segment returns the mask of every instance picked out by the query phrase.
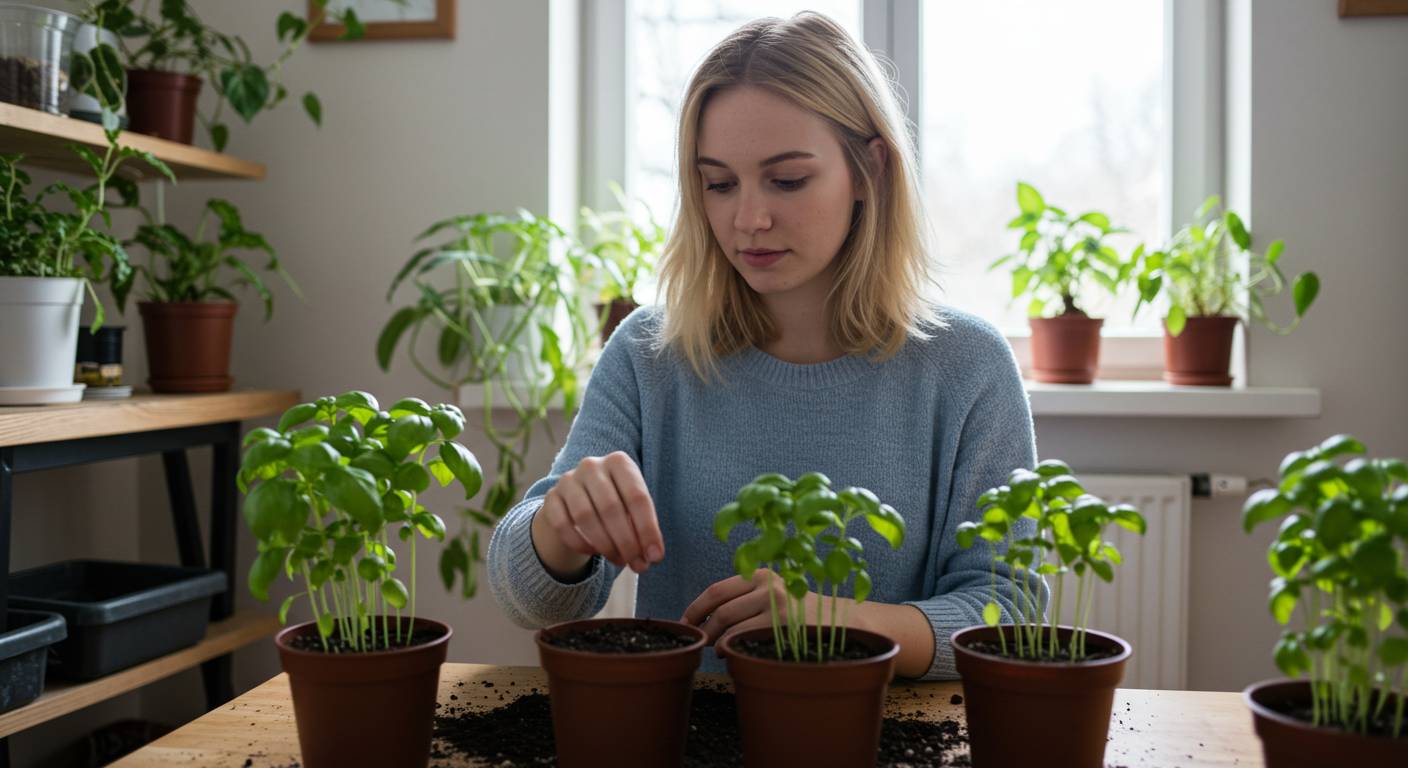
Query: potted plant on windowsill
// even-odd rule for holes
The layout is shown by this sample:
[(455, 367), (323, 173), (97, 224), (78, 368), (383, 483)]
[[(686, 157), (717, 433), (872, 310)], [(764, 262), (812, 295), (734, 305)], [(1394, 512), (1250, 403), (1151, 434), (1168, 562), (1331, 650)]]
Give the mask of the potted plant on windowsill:
[[(254, 269), (236, 254), (240, 251), (261, 251), (270, 258), (264, 269), (278, 275), (297, 295), (298, 287), (280, 265), (277, 255), (262, 235), (246, 230), (237, 207), (225, 200), (210, 199), (192, 237), (171, 224), (159, 223), (145, 210), (146, 221), (127, 244), (140, 246), (150, 255), (146, 263), (133, 263), (131, 272), (113, 281), (113, 292), (122, 306), (139, 275), (146, 297), (137, 305), (142, 317), (150, 374), (148, 382), (154, 392), (218, 392), (228, 390), (233, 382), (229, 369), (234, 317), (239, 305), (222, 276), (232, 275), (229, 285), (253, 287), (263, 301), (266, 321), (272, 316), (273, 296)], [(206, 237), (212, 216), (219, 226), (214, 236)]]
[[(117, 33), (128, 77), (127, 108), (131, 130), (187, 144), (193, 141), (199, 93), (204, 82), (209, 82), (217, 95), (214, 112), (199, 116), (216, 151), (223, 151), (230, 134), (222, 114), (227, 104), (247, 125), (261, 112), (273, 109), (289, 95), (279, 79), (284, 64), (306, 39), (311, 30), (327, 17), (346, 27), (344, 38), (362, 37), (365, 28), (351, 8), (328, 13), (326, 0), (315, 0), (311, 19), (285, 10), (278, 18), (276, 28), (281, 50), (274, 62), (265, 66), (255, 62), (249, 45), (239, 36), (222, 33), (206, 25), (186, 0), (167, 0), (154, 4), (132, 0), (90, 0), (82, 20)], [(303, 107), (315, 124), (321, 124), (321, 104), (315, 93), (304, 94)]]
[[(435, 223), (416, 239), (446, 238), (413, 254), (394, 277), (386, 297), (390, 302), (400, 284), (409, 281), (416, 289), (415, 299), (392, 314), (375, 343), (378, 366), (385, 372), (404, 336), (410, 362), (430, 381), (458, 398), (468, 384), (482, 387), (482, 402), (459, 404), (480, 409), (480, 428), (498, 452), (494, 480), (481, 507), (464, 509), (464, 520), (442, 554), (442, 570), (460, 576), (464, 596), (475, 594), (481, 532), (491, 530), (518, 496), (518, 480), (534, 431), (541, 427), (553, 438), (547, 420), (549, 406), (560, 398), (568, 418), (576, 410), (579, 372), (585, 369), (593, 328), (591, 313), (579, 303), (577, 291), (591, 257), (575, 247), (566, 233), (552, 221), (521, 209), (516, 216), (486, 213), (458, 216)], [(428, 355), (421, 345), (435, 347)]]
[[(741, 577), (773, 579), (772, 628), (732, 633), (718, 644), (736, 689), (744, 763), (749, 766), (800, 765), (872, 765), (876, 759), (886, 691), (899, 649), (898, 643), (878, 633), (849, 628), (841, 598), (846, 590), (858, 604), (868, 597), (872, 588), (861, 541), (848, 533), (848, 526), (860, 517), (895, 550), (901, 546), (906, 529), (902, 516), (867, 489), (855, 487), (832, 491), (829, 477), (813, 471), (793, 481), (779, 474), (764, 474), (745, 486), (715, 516), (714, 533), (724, 543), (737, 525), (750, 524), (759, 535), (736, 546), (734, 569)], [(806, 616), (806, 598), (815, 590), (815, 616)], [(823, 614), (829, 594), (829, 617)]]
[(1264, 522), (1282, 521), (1267, 556), (1275, 576), (1270, 586), (1269, 608), (1277, 623), (1288, 626), (1300, 608), (1301, 628), (1285, 630), (1274, 648), (1274, 662), (1288, 678), (1257, 683), (1244, 690), (1268, 768), (1335, 765), (1408, 765), (1408, 724), (1405, 720), (1408, 668), (1408, 468), (1401, 459), (1365, 459), (1365, 445), (1348, 435), (1336, 435), (1307, 450), (1292, 452), (1281, 461), (1279, 485), (1253, 493), (1244, 505), (1243, 524), (1248, 532)]
[[(995, 598), (984, 607), (985, 624), (956, 631), (951, 641), (963, 687), (973, 764), (978, 767), (1027, 765), (1102, 766), (1114, 693), (1132, 650), (1122, 638), (1087, 628), (1096, 578), (1109, 583), (1122, 556), (1102, 535), (1110, 522), (1142, 535), (1147, 525), (1137, 510), (1130, 505), (1109, 505), (1085, 491), (1066, 464), (1048, 459), (1032, 469), (1014, 469), (1005, 484), (987, 491), (978, 499), (983, 521), (962, 523), (956, 531), (958, 545), (966, 550), (981, 538), (993, 551), (993, 594), (997, 594), (996, 562), (1005, 562), (1011, 570), (1006, 586), (1017, 610), (1013, 623), (1002, 623), (1002, 612)], [(1058, 626), (1065, 577), (1072, 571), (1076, 577), (1074, 626)], [(1054, 606), (1047, 619), (1031, 584), (1044, 577), (1055, 577)], [(1036, 519), (1036, 532), (1030, 537), (1013, 539), (1012, 524), (1023, 518)], [(1022, 723), (1022, 737), (1013, 739), (1012, 723)]]
[(620, 207), (619, 211), (600, 213), (584, 207), (581, 212), (583, 229), (591, 233), (583, 247), (593, 258), (594, 270), (603, 274), (606, 278), (598, 293), (595, 308), (600, 318), (602, 344), (606, 342), (620, 322), (639, 306), (635, 299), (638, 283), (654, 273), (655, 266), (662, 254), (667, 234), (665, 228), (656, 222), (652, 212), (646, 207), (643, 222), (629, 214), (630, 203), (618, 185), (612, 184), (611, 189)]
[[(304, 766), (425, 766), (428, 759), (440, 665), (445, 660), (451, 628), (416, 614), (416, 537), (444, 541), (444, 521), (417, 501), (434, 479), (441, 487), (458, 482), (469, 499), (479, 490), (483, 479), (475, 456), (455, 441), (465, 422), (454, 405), (431, 406), (415, 398), (402, 399), (384, 411), (370, 394), (354, 391), (294, 406), (283, 414), (276, 429), (259, 428), (248, 433), (238, 483), (247, 492), (242, 514), (259, 543), (247, 582), (256, 599), (269, 600), (269, 588), (281, 573), (303, 586), (283, 601), (278, 615), (284, 623), (293, 604), (305, 600), (314, 618), (281, 631), (274, 640), (289, 678)], [(407, 544), (409, 585), (400, 579), (392, 536)]]
[(1175, 235), (1165, 250), (1134, 255), (1130, 264), (1138, 270), (1137, 280), (1140, 296), (1135, 312), (1163, 293), (1170, 303), (1164, 324), (1165, 380), (1178, 385), (1230, 386), (1230, 360), (1234, 332), (1242, 318), (1257, 322), (1278, 335), (1288, 334), (1296, 327), (1319, 293), (1319, 277), (1312, 271), (1298, 275), (1291, 287), (1296, 318), (1285, 328), (1274, 323), (1265, 312), (1264, 297), (1280, 295), (1288, 285), (1279, 263), (1285, 244), (1279, 239), (1270, 244), (1263, 255), (1252, 251), (1252, 235), (1237, 214), (1231, 211), (1218, 212), (1219, 198), (1212, 195), (1201, 206), (1190, 223)]
[[(1011, 263), (1013, 300), (1029, 294), (1028, 312), (1030, 325), (1033, 375), (1038, 382), (1085, 384), (1093, 382), (1098, 368), (1101, 319), (1090, 317), (1076, 304), (1087, 279), (1094, 280), (1113, 295), (1128, 278), (1132, 268), (1104, 241), (1107, 236), (1128, 231), (1111, 225), (1109, 216), (1094, 210), (1073, 218), (1064, 210), (1047, 204), (1038, 191), (1029, 184), (1017, 182), (1017, 196), (1020, 212), (1007, 226), (1023, 232), (1016, 252), (996, 259), (989, 269)], [(1056, 314), (1048, 316), (1054, 306)]]
[[(105, 319), (104, 307), (93, 288), (94, 281), (131, 279), (126, 251), (114, 236), (95, 227), (95, 218), (109, 223), (110, 196), (115, 189), (127, 203), (135, 200), (135, 184), (116, 175), (126, 161), (137, 157), (175, 181), (167, 166), (150, 154), (117, 145), (117, 118), (108, 104), (102, 113), (107, 146), (99, 150), (72, 146), (93, 174), (93, 183), (80, 187), (58, 181), (33, 194), (29, 193), (30, 177), (19, 168), (23, 155), (0, 156), (0, 290), (0, 404), (22, 405), (77, 401), (82, 398), (83, 384), (74, 385), (77, 329), (85, 291), (94, 298), (95, 314), (92, 329), (97, 330)], [(54, 211), (46, 201), (52, 194), (63, 195), (71, 208)]]

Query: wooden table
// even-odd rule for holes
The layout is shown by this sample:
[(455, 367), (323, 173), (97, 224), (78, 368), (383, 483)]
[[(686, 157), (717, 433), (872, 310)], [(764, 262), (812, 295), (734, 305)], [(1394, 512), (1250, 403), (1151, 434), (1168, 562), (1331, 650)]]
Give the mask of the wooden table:
[[(1236, 693), (1136, 690), (1118, 690), (1105, 762), (1112, 766), (1233, 766), (1254, 768), (1263, 764), (1259, 744), (1252, 730), (1251, 716)], [(293, 766), (301, 764), (287, 676), (282, 674), (113, 764), (122, 768), (142, 766)], [(442, 668), (438, 701), (447, 706), (497, 707), (535, 687), (546, 692), (546, 674), (538, 667), (511, 667), (449, 663)], [(963, 690), (958, 682), (926, 683), (897, 682), (890, 687), (887, 714), (908, 716), (918, 710), (935, 719), (963, 719), (963, 706), (949, 703), (952, 695)], [(700, 674), (700, 683), (727, 683), (727, 676)], [(477, 765), (470, 762), (453, 763), (434, 758), (434, 765)], [(1020, 724), (1013, 724), (1015, 734), (1020, 732)], [(492, 689), (480, 684), (492, 681)]]

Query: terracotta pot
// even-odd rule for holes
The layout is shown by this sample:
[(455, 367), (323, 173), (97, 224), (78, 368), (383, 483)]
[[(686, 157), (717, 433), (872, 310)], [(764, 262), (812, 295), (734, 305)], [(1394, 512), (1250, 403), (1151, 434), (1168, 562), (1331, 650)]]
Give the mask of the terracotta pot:
[(1090, 318), (1082, 313), (1068, 313), (1052, 318), (1030, 318), (1033, 375), (1039, 383), (1088, 384), (1095, 380), (1099, 359), (1100, 331), (1104, 320)]
[(141, 302), (138, 307), (142, 317), (150, 375), (147, 382), (155, 393), (179, 393), (221, 392), (229, 390), (233, 382), (229, 369), (234, 317), (239, 305), (227, 302), (216, 303), (184, 302), (173, 303)]
[[(971, 752), (974, 768), (1032, 765), (1102, 768), (1115, 690), (1123, 676), (1124, 666), (1132, 654), (1130, 645), (1116, 636), (1090, 631), (1086, 641), (1087, 650), (1115, 650), (1117, 655), (1093, 661), (1070, 663), (1044, 663), (1009, 659), (969, 650), (969, 642), (997, 641), (999, 628), (1006, 634), (1009, 645), (1013, 642), (1013, 626), (970, 627), (954, 633), (951, 640), (962, 685)], [(1058, 642), (1067, 642), (1072, 628), (1059, 627)], [(1020, 724), (1020, 734), (1013, 731), (1014, 724)]]
[[(317, 634), (313, 621), (282, 630), (275, 639), (282, 666), (288, 674), (304, 768), (342, 767), (355, 765), (396, 766), (423, 768), (428, 762), (440, 668), (445, 660), (452, 629), (439, 622), (417, 617), (413, 628), (438, 633), (432, 642), (401, 649), (363, 653), (326, 653), (297, 650), (290, 646), (292, 637)], [(410, 619), (401, 619), (403, 629), (408, 627)]]
[[(634, 302), (623, 299), (615, 299), (610, 303), (601, 332), (601, 339), (603, 346), (607, 342), (618, 325), (632, 312), (640, 306)], [(605, 305), (596, 304), (595, 308), (599, 318), (602, 314)]]
[(1228, 316), (1196, 316), (1187, 318), (1184, 330), (1176, 337), (1168, 333), (1166, 321), (1164, 331), (1165, 380), (1176, 385), (1231, 386), (1230, 363), (1234, 332), (1239, 322), (1239, 318)]
[[(1335, 728), (1316, 727), (1309, 723), (1281, 712), (1310, 704), (1310, 686), (1308, 681), (1280, 679), (1253, 684), (1243, 691), (1244, 700), (1252, 711), (1255, 730), (1261, 742), (1266, 768), (1317, 768), (1334, 765), (1353, 766), (1408, 766), (1408, 735), (1398, 738), (1361, 736)], [(1385, 712), (1392, 714), (1393, 706), (1391, 700)]]
[[(767, 640), (773, 636), (770, 627), (735, 634), (719, 647), (734, 683), (745, 766), (756, 768), (784, 766), (872, 766), (876, 763), (887, 685), (892, 678), (899, 645), (885, 636), (852, 628), (847, 631), (847, 643), (855, 642), (875, 651), (869, 659), (823, 663), (782, 661), (751, 656), (735, 650), (734, 643), (747, 640)], [(808, 626), (805, 631), (813, 634), (816, 628)]]
[(196, 76), (156, 70), (128, 69), (128, 89), (126, 105), (129, 121), (129, 130), (186, 144), (193, 144), (196, 105), (203, 80)]
[[(648, 768), (683, 764), (694, 673), (699, 666), (706, 636), (700, 629), (680, 622), (646, 619), (592, 619), (562, 623), (540, 630), (535, 636), (541, 664), (547, 673), (558, 765), (567, 768), (582, 766), (611, 766)], [(632, 624), (648, 626), (695, 638), (689, 646), (662, 652), (605, 654), (570, 650), (549, 644), (544, 637), (565, 634), (607, 624)]]

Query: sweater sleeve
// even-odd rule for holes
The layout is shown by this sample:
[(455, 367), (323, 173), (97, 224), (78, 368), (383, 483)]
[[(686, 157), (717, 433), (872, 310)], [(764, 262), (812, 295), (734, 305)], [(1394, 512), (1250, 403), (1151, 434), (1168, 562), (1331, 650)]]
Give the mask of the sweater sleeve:
[[(983, 623), (982, 610), (993, 596), (990, 547), (976, 545), (967, 550), (958, 548), (955, 531), (962, 522), (981, 519), (975, 501), (985, 490), (1003, 484), (1011, 470), (1035, 465), (1035, 438), (1028, 399), (1014, 357), (1004, 338), (988, 326), (983, 351), (959, 363), (973, 371), (978, 390), (962, 420), (946, 499), (934, 499), (942, 507), (939, 539), (934, 545), (939, 563), (938, 576), (930, 598), (905, 602), (923, 612), (933, 628), (935, 655), (922, 680), (952, 679), (957, 677), (950, 637), (956, 630)], [(1015, 607), (1008, 590), (999, 589), (996, 596), (1005, 622), (1011, 622)], [(1034, 531), (1034, 521), (1025, 518), (1012, 527), (1014, 537), (1030, 536)], [(1043, 579), (1032, 578), (1043, 611), (1046, 604), (1047, 588)], [(996, 572), (999, 588), (1010, 573), (1009, 567), (998, 562)]]
[(575, 468), (583, 458), (624, 451), (639, 465), (641, 461), (641, 422), (640, 393), (631, 347), (646, 344), (642, 318), (647, 310), (638, 310), (618, 327), (604, 348), (586, 386), (580, 408), (565, 443), (554, 460), (548, 476), (537, 481), (497, 525), (489, 542), (486, 564), (491, 591), (499, 605), (516, 624), (531, 629), (592, 616), (605, 606), (619, 569), (600, 555), (592, 556), (586, 576), (570, 584), (559, 580), (546, 570), (532, 542), (531, 525), (548, 492), (564, 473)]

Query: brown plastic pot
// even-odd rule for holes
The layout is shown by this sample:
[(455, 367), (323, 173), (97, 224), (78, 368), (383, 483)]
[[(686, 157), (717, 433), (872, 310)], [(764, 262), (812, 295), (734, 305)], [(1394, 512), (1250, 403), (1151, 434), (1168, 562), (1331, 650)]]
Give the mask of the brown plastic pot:
[(1229, 372), (1234, 333), (1240, 319), (1230, 316), (1194, 316), (1186, 319), (1185, 327), (1177, 337), (1168, 333), (1166, 321), (1164, 332), (1165, 380), (1174, 385), (1216, 386), (1230, 386), (1233, 380)]
[(1050, 318), (1030, 318), (1033, 375), (1039, 383), (1088, 384), (1094, 381), (1099, 363), (1100, 335), (1103, 320), (1091, 318), (1077, 311)]
[[(322, 653), (291, 648), (292, 637), (317, 634), (313, 621), (282, 630), (274, 639), (282, 665), (289, 678), (304, 768), (370, 765), (389, 767), (424, 768), (428, 762), (441, 663), (445, 661), (452, 630), (446, 624), (417, 617), (413, 629), (434, 631), (438, 637), (427, 643), (401, 649), (363, 653)], [(411, 625), (410, 619), (400, 619), (403, 630)]]
[[(1310, 686), (1307, 681), (1280, 679), (1256, 683), (1243, 690), (1244, 700), (1252, 712), (1255, 730), (1261, 742), (1266, 768), (1321, 768), (1325, 766), (1408, 766), (1408, 736), (1397, 738), (1364, 736), (1333, 728), (1318, 727), (1282, 712), (1310, 705)], [(1392, 712), (1392, 699), (1387, 711)]]
[[(634, 302), (623, 299), (614, 299), (610, 303), (601, 332), (601, 340), (604, 346), (618, 325), (632, 312), (640, 306)], [(595, 304), (598, 318), (607, 305)]]
[(157, 70), (129, 69), (126, 107), (129, 120), (129, 130), (186, 144), (193, 144), (196, 105), (202, 84), (200, 77)]
[[(1102, 768), (1114, 695), (1132, 651), (1128, 643), (1116, 636), (1090, 630), (1086, 640), (1087, 651), (1116, 650), (1116, 656), (1090, 661), (1070, 663), (1046, 663), (1009, 659), (968, 649), (969, 642), (997, 641), (999, 628), (1005, 633), (1010, 647), (1013, 642), (1013, 626), (994, 627), (978, 626), (955, 631), (951, 639), (957, 669), (962, 679), (971, 753), (974, 768), (1038, 765), (1063, 766), (1071, 768)], [(1058, 627), (1058, 642), (1068, 642), (1072, 628)], [(1012, 730), (1019, 723), (1020, 732)]]
[[(847, 640), (871, 649), (875, 654), (867, 659), (815, 663), (760, 658), (737, 651), (735, 642), (771, 639), (771, 628), (736, 633), (719, 646), (735, 688), (744, 765), (755, 768), (799, 765), (872, 766), (876, 763), (887, 688), (900, 646), (888, 637), (854, 628), (847, 630)], [(815, 635), (814, 626), (804, 630)]]
[(195, 393), (228, 391), (233, 382), (229, 369), (234, 317), (239, 305), (228, 302), (212, 303), (190, 302), (165, 303), (141, 302), (139, 306), (146, 343), (149, 373), (148, 384), (155, 393)]
[[(547, 673), (558, 765), (564, 768), (587, 766), (649, 767), (682, 765), (695, 672), (699, 665), (707, 636), (699, 628), (683, 623), (663, 620), (618, 618), (575, 621), (554, 625), (538, 631), (535, 636), (541, 664)], [(695, 638), (689, 646), (662, 652), (605, 654), (570, 650), (549, 644), (544, 638), (610, 624), (648, 626)]]

